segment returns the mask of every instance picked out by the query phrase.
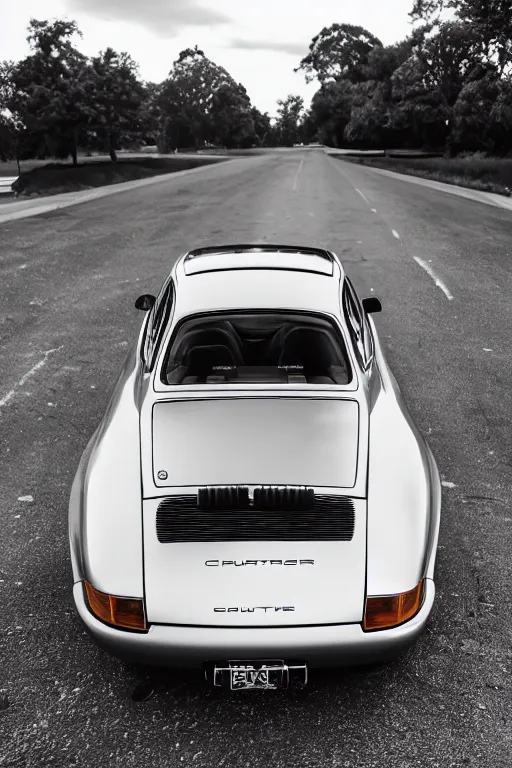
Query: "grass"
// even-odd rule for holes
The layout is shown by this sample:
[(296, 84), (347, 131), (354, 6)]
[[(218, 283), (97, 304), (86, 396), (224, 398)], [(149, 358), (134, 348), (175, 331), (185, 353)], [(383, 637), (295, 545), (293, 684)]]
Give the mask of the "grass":
[[(182, 157), (173, 155), (161, 157), (120, 157), (116, 164), (101, 158), (89, 158), (75, 167), (67, 163), (50, 163), (39, 161), (28, 161), (20, 176), (12, 186), (13, 190), (22, 196), (51, 195), (74, 191), (82, 190), (134, 180), (147, 178), (157, 175), (185, 170), (209, 164), (225, 161), (227, 158)], [(16, 170), (12, 174), (5, 171), (3, 163), (0, 167), (0, 175), (16, 175)]]
[(512, 158), (502, 158), (484, 157), (477, 155), (456, 158), (434, 157), (403, 157), (395, 155), (384, 157), (357, 157), (337, 156), (345, 161), (389, 170), (408, 175), (412, 175), (460, 186), (510, 197), (512, 188)]

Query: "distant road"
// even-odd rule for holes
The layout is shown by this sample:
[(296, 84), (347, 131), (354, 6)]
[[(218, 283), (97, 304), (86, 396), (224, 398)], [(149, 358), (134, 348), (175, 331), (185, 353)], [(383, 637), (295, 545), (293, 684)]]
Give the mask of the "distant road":
[[(512, 492), (512, 344), (512, 303), (511, 212), (382, 175), (319, 153), (298, 149), (259, 155), (244, 162), (207, 167), (204, 172), (0, 226), (0, 283), (1, 287), (0, 443), (2, 491), (0, 498), (0, 603), (3, 611), (0, 649), (0, 766), (26, 767), (152, 766), (323, 768), (510, 767), (511, 612)], [(444, 481), (444, 503), (437, 574), (438, 600), (428, 631), (405, 659), (393, 665), (362, 672), (318, 674), (304, 692), (239, 697), (219, 695), (179, 672), (149, 677), (106, 656), (88, 640), (73, 611), (67, 537), (67, 504), (70, 484), (81, 453), (102, 415), (126, 351), (143, 318), (132, 306), (139, 293), (156, 291), (180, 252), (206, 244), (258, 241), (321, 244), (337, 252), (362, 295), (379, 295), (385, 311), (376, 320), (388, 358), (418, 424), (432, 446)], [(346, 587), (333, 583), (330, 601)]]

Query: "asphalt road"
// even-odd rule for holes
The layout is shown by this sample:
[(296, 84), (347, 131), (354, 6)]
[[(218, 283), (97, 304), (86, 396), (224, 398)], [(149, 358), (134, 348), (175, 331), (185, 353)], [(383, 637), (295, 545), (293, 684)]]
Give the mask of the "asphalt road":
[[(0, 632), (0, 765), (15, 768), (130, 766), (316, 767), (399, 768), (447, 766), (509, 767), (512, 761), (511, 699), (512, 399), (511, 375), (512, 283), (512, 213), (375, 173), (317, 152), (297, 150), (235, 161), (154, 186), (0, 226), (1, 344), (0, 387)], [(362, 295), (379, 295), (385, 310), (376, 320), (387, 355), (412, 411), (435, 454), (445, 486), (437, 575), (438, 598), (428, 630), (414, 648), (396, 664), (369, 670), (316, 674), (306, 690), (234, 696), (204, 688), (200, 678), (180, 672), (145, 672), (109, 658), (89, 641), (73, 611), (67, 537), (67, 496), (80, 455), (102, 415), (127, 348), (142, 319), (132, 306), (138, 293), (156, 291), (179, 253), (202, 244), (245, 240), (300, 242), (329, 246), (338, 253)]]

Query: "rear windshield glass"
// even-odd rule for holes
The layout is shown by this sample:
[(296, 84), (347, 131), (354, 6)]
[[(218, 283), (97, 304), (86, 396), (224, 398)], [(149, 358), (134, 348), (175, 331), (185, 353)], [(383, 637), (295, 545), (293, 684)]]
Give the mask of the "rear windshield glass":
[(348, 384), (352, 377), (344, 342), (340, 333), (328, 319), (304, 314), (286, 313), (253, 312), (191, 317), (181, 323), (174, 333), (164, 359), (162, 378), (165, 384), (178, 385), (221, 384), (273, 384), (302, 383), (323, 385)]

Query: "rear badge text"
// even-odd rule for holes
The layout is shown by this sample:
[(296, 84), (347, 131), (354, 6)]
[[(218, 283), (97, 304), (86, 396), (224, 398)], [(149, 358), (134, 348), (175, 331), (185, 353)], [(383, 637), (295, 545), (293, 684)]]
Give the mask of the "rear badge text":
[(270, 560), (242, 560), (238, 561), (228, 560), (209, 560), (205, 561), (205, 566), (210, 567), (220, 567), (233, 566), (237, 567), (248, 566), (293, 566), (314, 565), (314, 559), (290, 559), (286, 560), (272, 559)]
[(255, 607), (215, 607), (213, 612), (250, 613), (258, 611), (278, 613), (276, 612), (291, 612), (295, 611), (295, 606), (257, 606)]

